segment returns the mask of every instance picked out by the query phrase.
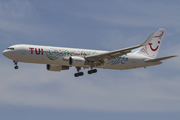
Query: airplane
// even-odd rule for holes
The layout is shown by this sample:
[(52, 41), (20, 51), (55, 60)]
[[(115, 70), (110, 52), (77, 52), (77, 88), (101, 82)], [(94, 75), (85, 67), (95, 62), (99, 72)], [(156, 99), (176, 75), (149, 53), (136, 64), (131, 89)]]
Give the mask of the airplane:
[[(5, 50), (3, 51), (3, 55), (13, 61), (15, 65), (14, 69), (18, 69), (17, 63), (20, 62), (31, 63), (46, 64), (46, 68), (50, 71), (54, 71), (69, 70), (69, 68), (73, 66), (76, 67), (77, 71), (78, 72), (73, 75), (76, 77), (82, 76), (85, 74), (82, 72), (80, 72), (81, 68), (85, 68), (83, 69), (90, 68), (90, 69), (87, 74), (92, 74), (97, 72), (96, 68), (109, 69), (114, 69), (118, 70), (131, 69), (150, 66), (162, 64), (162, 60), (168, 59), (174, 57), (176, 57), (176, 55), (168, 56), (166, 57), (156, 58), (158, 52), (164, 36), (166, 29), (160, 28), (157, 32), (153, 32), (147, 39), (144, 43), (134, 46), (116, 50), (112, 51), (91, 50), (89, 49), (79, 49), (73, 48), (59, 47), (45, 46), (35, 45), (21, 44), (13, 45), (9, 47)], [(136, 49), (139, 48), (136, 52), (130, 52), (135, 49)]]

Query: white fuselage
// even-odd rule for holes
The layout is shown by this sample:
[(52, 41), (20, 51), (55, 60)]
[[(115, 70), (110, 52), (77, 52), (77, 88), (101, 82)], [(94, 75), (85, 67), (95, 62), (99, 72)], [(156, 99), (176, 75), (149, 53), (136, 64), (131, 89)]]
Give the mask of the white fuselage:
[[(10, 46), (10, 48), (14, 48), (14, 50), (8, 49), (3, 51), (3, 54), (8, 58), (16, 61), (30, 63), (48, 64), (57, 65), (70, 66), (68, 61), (67, 59), (71, 56), (79, 56), (83, 57), (87, 55), (92, 55), (104, 53), (109, 51), (92, 50), (84, 49), (67, 48), (63, 47), (60, 47), (44, 46), (34, 45), (28, 45), (18, 44), (20, 45), (16, 45)], [(97, 68), (110, 69), (117, 69), (121, 70), (126, 69), (131, 69), (136, 68), (149, 66), (161, 64), (161, 62), (160, 61), (156, 62), (144, 62), (144, 60), (149, 59), (153, 59), (150, 57), (148, 57), (141, 54), (129, 53), (126, 55), (120, 56), (117, 58), (113, 60), (107, 61), (109, 60), (105, 60), (105, 64), (97, 67)], [(83, 65), (85, 66), (75, 66), (78, 67), (83, 67), (87, 68), (91, 66), (87, 65)]]

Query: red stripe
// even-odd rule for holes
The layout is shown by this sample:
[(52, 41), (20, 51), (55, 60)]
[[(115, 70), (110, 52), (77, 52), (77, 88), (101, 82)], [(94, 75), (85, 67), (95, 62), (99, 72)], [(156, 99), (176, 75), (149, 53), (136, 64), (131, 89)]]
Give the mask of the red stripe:
[(156, 37), (162, 37), (164, 33), (164, 31), (162, 31), (162, 34), (158, 36), (153, 36)]

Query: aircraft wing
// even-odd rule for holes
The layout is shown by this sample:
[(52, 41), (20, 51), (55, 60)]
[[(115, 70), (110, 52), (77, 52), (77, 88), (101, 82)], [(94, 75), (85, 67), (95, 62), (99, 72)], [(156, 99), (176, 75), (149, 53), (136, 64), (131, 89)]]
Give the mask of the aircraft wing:
[(171, 56), (163, 57), (160, 58), (150, 59), (145, 60), (145, 62), (156, 62), (162, 60), (168, 59), (174, 57), (178, 57), (175, 55)]
[(88, 62), (89, 60), (89, 64), (94, 67), (95, 66), (99, 66), (105, 63), (104, 60), (104, 59), (111, 60), (123, 55), (124, 55), (131, 52), (131, 50), (144, 46), (148, 44), (149, 44), (149, 43), (153, 37), (155, 33), (153, 32), (147, 39), (145, 42), (139, 45), (134, 46), (122, 49), (112, 51), (100, 54), (93, 55), (87, 56), (85, 56), (85, 58)]

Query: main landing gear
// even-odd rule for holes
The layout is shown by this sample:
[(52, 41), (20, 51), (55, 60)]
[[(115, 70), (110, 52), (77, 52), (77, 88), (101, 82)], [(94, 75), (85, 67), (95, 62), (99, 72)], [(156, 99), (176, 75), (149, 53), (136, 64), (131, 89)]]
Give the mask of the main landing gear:
[(16, 69), (20, 68), (17, 66), (18, 61), (15, 60), (13, 61), (15, 66), (14, 68)]
[(93, 70), (89, 70), (88, 73), (89, 74), (96, 73), (97, 71), (97, 69), (91, 69)]
[(76, 68), (78, 72), (73, 75), (76, 77), (83, 76), (85, 74), (83, 72), (79, 72), (81, 69), (81, 67), (76, 67)]
[(82, 72), (77, 72), (79, 73), (75, 73), (74, 76), (76, 77), (83, 76), (85, 74)]
[[(73, 75), (76, 77), (83, 76), (85, 74), (83, 72), (79, 72), (81, 69), (81, 67), (76, 67), (76, 68), (78, 72)], [(97, 72), (97, 69), (94, 69), (90, 68), (92, 69), (88, 71), (88, 74), (92, 74)]]

